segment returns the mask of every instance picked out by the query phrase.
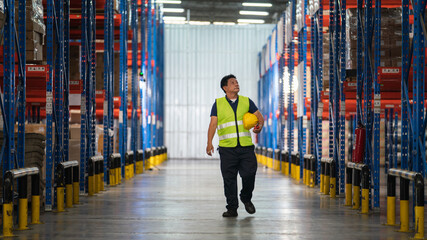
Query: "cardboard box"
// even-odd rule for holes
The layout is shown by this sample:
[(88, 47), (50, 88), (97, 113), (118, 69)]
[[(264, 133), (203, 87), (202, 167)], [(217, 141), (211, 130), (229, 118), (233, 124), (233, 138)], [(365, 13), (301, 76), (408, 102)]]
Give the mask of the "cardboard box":
[(78, 160), (76, 161), (80, 162), (80, 143), (81, 145), (80, 139), (70, 139), (69, 142), (69, 160)]
[(70, 110), (70, 124), (79, 124), (81, 123), (80, 119), (81, 121), (81, 111), (79, 110)]
[(38, 50), (39, 49), (35, 49), (31, 51), (26, 51), (26, 60), (29, 61), (43, 61), (43, 51), (42, 49)]
[(69, 138), (72, 139), (80, 139), (81, 135), (81, 125), (79, 124), (71, 124), (69, 129), (70, 133)]
[(70, 80), (76, 80), (81, 79), (81, 46), (70, 45)]
[[(104, 88), (104, 54), (103, 52), (100, 52), (96, 53), (96, 68), (95, 72), (96, 76), (96, 90), (103, 90)], [(120, 84), (120, 53), (115, 51), (114, 56), (114, 96), (119, 96)], [(129, 77), (128, 80), (130, 79)]]

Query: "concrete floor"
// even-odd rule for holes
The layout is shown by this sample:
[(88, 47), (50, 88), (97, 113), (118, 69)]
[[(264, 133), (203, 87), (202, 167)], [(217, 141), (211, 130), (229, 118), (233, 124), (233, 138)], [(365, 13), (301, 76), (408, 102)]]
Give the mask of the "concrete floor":
[(205, 240), (238, 239), (246, 240), (259, 239), (267, 240), (282, 239), (407, 239), (413, 234), (397, 233), (395, 228), (381, 225), (385, 220), (385, 214), (360, 215), (355, 211), (343, 206), (344, 199), (331, 199), (327, 196), (320, 195), (318, 189), (308, 189), (304, 185), (293, 183), (291, 179), (269, 169), (259, 167), (253, 201), (257, 209), (256, 215), (249, 215), (241, 206), (238, 211), (240, 215), (234, 219), (224, 219), (221, 215), (225, 208), (225, 200), (219, 166), (219, 161), (211, 160), (169, 160), (157, 169), (147, 172), (93, 197), (81, 197), (81, 205), (62, 213), (45, 213), (42, 217), (43, 225), (31, 225), (31, 230), (14, 232), (21, 239), (153, 239), (159, 240), (167, 239), (180, 240), (201, 239)]

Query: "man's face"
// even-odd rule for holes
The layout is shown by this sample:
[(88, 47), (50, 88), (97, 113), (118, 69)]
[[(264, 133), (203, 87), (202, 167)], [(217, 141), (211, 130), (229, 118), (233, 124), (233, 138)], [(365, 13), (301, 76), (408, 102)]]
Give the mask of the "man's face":
[(226, 93), (238, 93), (240, 90), (238, 82), (236, 78), (230, 78), (227, 85), (223, 87)]

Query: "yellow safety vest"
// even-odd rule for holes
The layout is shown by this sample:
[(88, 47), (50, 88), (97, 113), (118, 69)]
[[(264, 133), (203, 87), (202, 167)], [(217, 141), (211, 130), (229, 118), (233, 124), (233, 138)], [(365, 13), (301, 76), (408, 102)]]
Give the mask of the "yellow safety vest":
[(241, 146), (251, 146), (253, 145), (251, 137), (251, 133), (243, 127), (243, 115), (249, 111), (249, 97), (239, 96), (238, 99), (238, 104), (236, 114), (225, 97), (216, 99), (217, 112), (218, 122), (217, 131), (218, 129), (219, 143), (219, 147), (236, 147), (238, 138)]

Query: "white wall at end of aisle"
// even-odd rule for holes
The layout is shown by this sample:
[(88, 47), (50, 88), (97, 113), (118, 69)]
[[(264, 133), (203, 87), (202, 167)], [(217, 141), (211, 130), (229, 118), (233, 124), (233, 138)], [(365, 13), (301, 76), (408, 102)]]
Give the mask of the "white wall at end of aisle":
[[(165, 144), (168, 148), (168, 153), (171, 158), (210, 158), (205, 154), (208, 127), (210, 120), (210, 113), (212, 105), (216, 98), (224, 96), (223, 92), (220, 88), (220, 81), (223, 76), (231, 73), (237, 76), (241, 90), (240, 94), (249, 97), (257, 104), (258, 98), (257, 84), (258, 78), (258, 72), (257, 58), (258, 54), (275, 25), (240, 25), (230, 26), (210, 25), (206, 26), (184, 25), (165, 25)], [(218, 144), (218, 139), (216, 135), (213, 142), (215, 149)], [(218, 158), (216, 148), (214, 157)]]

